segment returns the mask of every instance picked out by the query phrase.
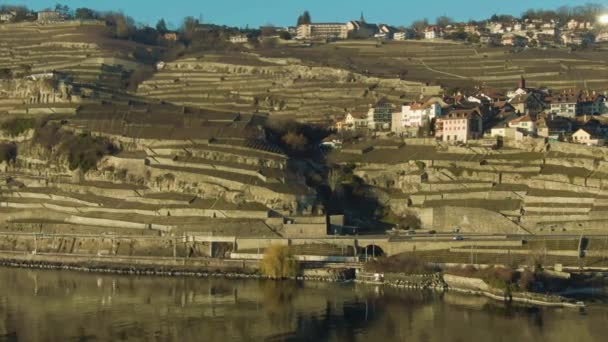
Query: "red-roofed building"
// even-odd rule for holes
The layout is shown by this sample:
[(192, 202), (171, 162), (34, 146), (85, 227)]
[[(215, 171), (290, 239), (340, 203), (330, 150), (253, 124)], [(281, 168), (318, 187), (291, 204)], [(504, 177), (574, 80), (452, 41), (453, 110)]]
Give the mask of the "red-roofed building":
[(583, 91), (577, 91), (570, 89), (572, 90), (566, 90), (550, 98), (549, 100), (551, 112), (557, 115), (567, 117), (574, 117), (580, 115), (591, 115), (604, 114), (606, 111), (606, 97), (595, 92)]
[(460, 109), (454, 110), (444, 116), (437, 119), (435, 126), (435, 132), (436, 138), (440, 139), (446, 142), (460, 142), (467, 143), (469, 140), (481, 138), (483, 131), (482, 116), (479, 108), (473, 108), (471, 109)]

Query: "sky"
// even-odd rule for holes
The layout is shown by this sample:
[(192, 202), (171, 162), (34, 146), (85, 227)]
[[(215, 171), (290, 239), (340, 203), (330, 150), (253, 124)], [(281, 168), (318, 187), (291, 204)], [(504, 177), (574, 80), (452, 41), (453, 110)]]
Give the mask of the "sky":
[(349, 20), (358, 19), (363, 11), (367, 22), (384, 23), (397, 26), (408, 26), (412, 21), (427, 18), (432, 22), (438, 16), (446, 15), (456, 20), (465, 21), (472, 19), (485, 19), (496, 13), (518, 15), (530, 8), (539, 9), (554, 9), (566, 5), (571, 6), (580, 5), (590, 2), (603, 3), (607, 0), (510, 0), (506, 1), (490, 0), (430, 0), (424, 1), (406, 0), (254, 0), (0, 0), (0, 4), (16, 4), (25, 5), (35, 10), (40, 10), (54, 6), (58, 2), (65, 4), (72, 8), (87, 7), (102, 11), (113, 10), (121, 11), (134, 18), (137, 22), (153, 26), (161, 18), (178, 27), (185, 16), (202, 17), (202, 22), (241, 27), (257, 27), (261, 25), (272, 24), (278, 26), (293, 26), (301, 13), (305, 10), (310, 11), (313, 22), (345, 22)]

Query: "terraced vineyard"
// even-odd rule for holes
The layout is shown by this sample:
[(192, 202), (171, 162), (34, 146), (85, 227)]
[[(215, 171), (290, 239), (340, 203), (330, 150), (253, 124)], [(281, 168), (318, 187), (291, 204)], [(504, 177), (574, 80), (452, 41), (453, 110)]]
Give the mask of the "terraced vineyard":
[(426, 42), (422, 41), (386, 42), (380, 45), (372, 41), (346, 41), (306, 48), (267, 49), (262, 55), (276, 57), (291, 57), (300, 59), (306, 64), (339, 67), (356, 72), (366, 72), (374, 76), (394, 78), (400, 75), (410, 81), (441, 84), (447, 87), (457, 87), (483, 85), (504, 89), (515, 88), (520, 77), (525, 76), (529, 86), (536, 87), (544, 86), (553, 89), (584, 88), (604, 91), (608, 86), (608, 56), (605, 50), (571, 52), (566, 48), (532, 49), (516, 52), (504, 47), (490, 48), (451, 42)]
[(267, 222), (271, 217), (311, 214), (316, 201), (315, 191), (305, 185), (302, 169), (294, 168), (289, 158), (277, 147), (259, 139), (265, 120), (265, 116), (212, 113), (166, 105), (113, 106), (87, 105), (61, 126), (60, 131), (78, 134), (85, 132), (108, 139), (121, 149), (120, 153), (103, 157), (92, 170), (70, 170), (64, 159), (26, 139), (19, 145), (20, 152), (14, 164), (4, 165), (0, 189), (0, 218), (6, 229), (19, 231), (72, 232), (84, 231), (98, 233), (106, 231), (124, 234), (203, 232), (210, 234), (249, 236), (280, 236), (283, 221)]
[[(351, 153), (356, 149), (345, 146), (344, 150), (330, 154), (330, 161), (341, 164), (356, 164), (355, 173), (376, 189), (380, 199), (401, 215), (413, 214), (420, 218), (422, 226), (430, 229), (447, 230), (458, 227), (467, 232), (522, 234), (569, 234), (592, 233), (603, 234), (608, 223), (606, 208), (608, 201), (608, 156), (603, 149), (582, 147), (563, 143), (544, 144), (543, 140), (533, 141), (532, 145), (507, 147), (500, 150), (493, 150), (475, 146), (467, 147), (448, 146), (420, 139), (394, 145), (402, 147), (388, 150), (376, 148), (364, 154)], [(377, 144), (373, 141), (369, 141), (370, 147)], [(386, 142), (377, 145), (387, 146)]]
[(228, 55), (210, 55), (180, 59), (174, 62), (166, 64), (162, 70), (139, 86), (137, 95), (183, 105), (196, 106), (202, 108), (239, 112), (258, 111), (269, 112), (274, 116), (280, 116), (303, 121), (330, 119), (349, 110), (367, 110), (369, 105), (384, 97), (398, 102), (402, 98), (418, 96), (422, 93), (434, 94), (440, 90), (435, 87), (428, 87), (421, 83), (368, 77), (341, 69), (320, 67), (308, 67), (294, 60), (276, 58), (272, 59), (261, 58), (251, 54), (232, 54)]
[[(0, 69), (10, 70), (15, 75), (34, 75), (34, 79), (43, 79), (45, 74), (53, 73), (71, 86), (76, 87), (69, 96), (64, 96), (63, 107), (75, 107), (77, 103), (93, 97), (96, 101), (112, 99), (126, 101), (131, 97), (124, 94), (130, 73), (140, 65), (133, 56), (135, 51), (139, 48), (138, 44), (110, 39), (105, 23), (95, 22), (67, 21), (69, 22), (50, 24), (26, 23), (0, 25)], [(71, 112), (61, 108), (52, 94), (52, 89), (42, 89), (43, 96), (38, 91), (39, 83), (19, 76), (14, 82), (5, 82), (0, 87), (4, 88), (0, 95), (0, 113), (15, 111), (11, 114), (28, 114), (27, 108), (34, 107), (34, 114), (39, 107), (41, 113), (53, 113), (53, 110), (44, 110), (44, 108), (59, 108), (55, 112)], [(54, 89), (58, 94), (60, 89)]]

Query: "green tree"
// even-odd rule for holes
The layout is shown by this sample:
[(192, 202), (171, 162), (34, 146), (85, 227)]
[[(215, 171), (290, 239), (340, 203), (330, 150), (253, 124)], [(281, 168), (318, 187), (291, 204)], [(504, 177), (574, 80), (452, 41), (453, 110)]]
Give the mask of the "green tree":
[(65, 16), (69, 16), (70, 9), (69, 8), (67, 5), (64, 5), (57, 3), (55, 7), (55, 11), (59, 12), (60, 13)]
[(436, 25), (440, 27), (444, 28), (454, 22), (452, 18), (445, 16), (441, 16), (436, 19)]
[(298, 272), (298, 265), (288, 246), (272, 245), (266, 248), (262, 261), (260, 263), (260, 270), (264, 275), (274, 279), (282, 279), (296, 276)]
[(187, 44), (188, 44), (192, 43), (196, 29), (196, 28), (199, 24), (199, 21), (193, 17), (189, 16), (184, 19), (181, 29), (182, 36), (182, 40)]
[(301, 25), (311, 24), (311, 16), (309, 12), (310, 11), (304, 11), (304, 13), (298, 17), (297, 24), (298, 26)]
[(164, 34), (168, 32), (168, 29), (165, 21), (162, 17), (157, 23), (156, 26), (156, 30), (157, 30), (159, 34)]
[(98, 15), (95, 11), (89, 8), (77, 8), (75, 11), (75, 19), (86, 20), (90, 20), (97, 19)]

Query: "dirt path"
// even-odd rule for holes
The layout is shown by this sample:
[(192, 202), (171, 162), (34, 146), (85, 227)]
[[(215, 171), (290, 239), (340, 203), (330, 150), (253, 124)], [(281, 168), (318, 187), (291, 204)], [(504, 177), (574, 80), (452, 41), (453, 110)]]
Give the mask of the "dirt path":
[(465, 79), (469, 80), (470, 78), (463, 76), (451, 73), (438, 70), (431, 67), (427, 64), (425, 63), (423, 59), (418, 59), (423, 66), (428, 70), (432, 72), (438, 73), (454, 77), (461, 79)]

